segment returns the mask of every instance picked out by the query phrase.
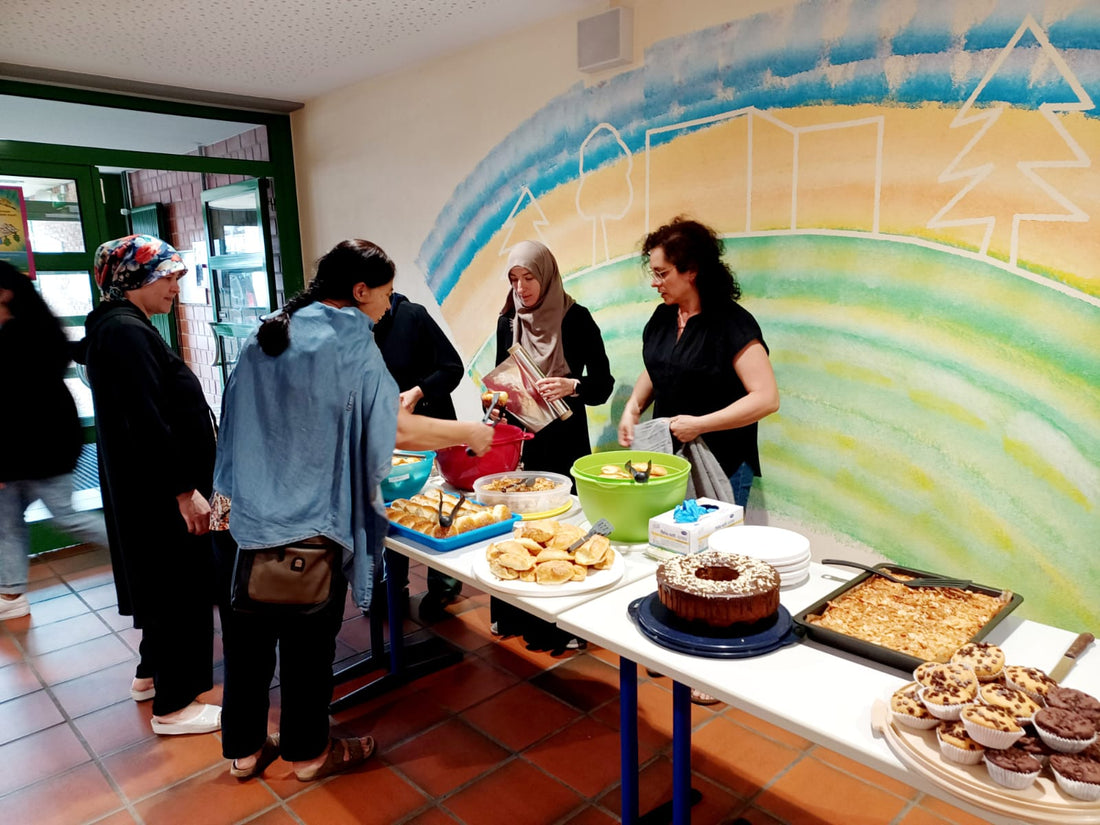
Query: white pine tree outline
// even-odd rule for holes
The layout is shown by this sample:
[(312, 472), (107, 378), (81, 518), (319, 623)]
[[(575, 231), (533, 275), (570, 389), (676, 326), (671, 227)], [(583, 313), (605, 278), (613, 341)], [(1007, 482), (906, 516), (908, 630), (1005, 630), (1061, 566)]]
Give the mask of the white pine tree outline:
[(946, 220), (942, 219), (953, 207), (992, 173), (995, 165), (991, 162), (967, 169), (958, 168), (963, 159), (1000, 117), (1009, 104), (1003, 103), (990, 109), (971, 113), (975, 101), (1000, 68), (1025, 32), (1031, 32), (1044, 52), (1077, 96), (1078, 102), (1045, 103), (1039, 104), (1039, 112), (1062, 138), (1074, 156), (1073, 160), (1051, 161), (1019, 161), (1016, 165), (1021, 173), (1055, 201), (1066, 209), (1066, 213), (1014, 213), (1010, 237), (1009, 264), (1016, 267), (1020, 226), (1023, 221), (1054, 222), (1088, 222), (1089, 216), (1034, 170), (1050, 168), (1089, 168), (1092, 160), (1056, 116), (1057, 112), (1086, 111), (1095, 107), (1093, 101), (1035, 19), (1029, 13), (949, 125), (952, 129), (975, 123), (981, 124), (978, 130), (938, 177), (939, 183), (970, 179), (965, 186), (929, 220), (926, 226), (931, 229), (959, 226), (986, 226), (979, 253), (986, 257), (997, 218), (991, 216)]
[(507, 229), (497, 256), (502, 257), (508, 254), (512, 247), (509, 243), (518, 222), (516, 216), (520, 212), (525, 199), (528, 199), (537, 212), (539, 218), (533, 221), (533, 227), (541, 242), (546, 243), (540, 227), (549, 226), (549, 221), (535, 197), (527, 185), (522, 185), (516, 201), (508, 217), (501, 227)]

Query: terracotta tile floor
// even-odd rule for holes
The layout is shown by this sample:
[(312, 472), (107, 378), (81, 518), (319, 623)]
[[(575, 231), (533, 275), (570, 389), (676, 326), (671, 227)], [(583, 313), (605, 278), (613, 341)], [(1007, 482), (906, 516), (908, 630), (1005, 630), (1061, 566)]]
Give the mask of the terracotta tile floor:
[[(334, 723), (341, 732), (374, 734), (380, 754), (361, 770), (316, 784), (297, 783), (286, 763), (277, 761), (262, 780), (240, 784), (228, 775), (218, 735), (158, 739), (149, 730), (149, 704), (135, 704), (127, 694), (139, 636), (117, 610), (105, 553), (75, 548), (37, 558), (32, 565), (32, 616), (0, 624), (0, 819), (5, 825), (170, 824), (338, 825), (345, 823), (391, 825), (542, 825), (602, 825), (619, 821), (617, 657), (601, 649), (560, 655), (528, 650), (520, 638), (497, 640), (488, 633), (488, 596), (470, 589), (433, 628), (465, 651), (464, 661), (337, 715)], [(693, 823), (727, 823), (741, 816), (753, 825), (974, 825), (981, 820), (731, 707), (693, 707), (693, 784), (704, 796), (693, 810)], [(668, 800), (671, 794), (671, 681), (643, 675), (639, 686), (642, 811)], [(368, 639), (366, 620), (349, 603), (337, 656), (360, 657)], [(412, 566), (410, 591), (424, 591), (424, 567)], [(204, 699), (219, 700), (220, 683)], [(273, 715), (278, 709), (278, 689), (273, 690)], [(221, 682), (220, 662), (215, 662), (215, 682)]]

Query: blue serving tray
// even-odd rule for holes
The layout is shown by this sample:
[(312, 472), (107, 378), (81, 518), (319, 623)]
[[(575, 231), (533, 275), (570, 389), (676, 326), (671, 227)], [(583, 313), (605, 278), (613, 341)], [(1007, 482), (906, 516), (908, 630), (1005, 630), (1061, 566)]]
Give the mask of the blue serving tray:
[(400, 535), (428, 548), (441, 552), (446, 552), (506, 533), (511, 532), (514, 524), (522, 519), (519, 514), (514, 514), (510, 519), (488, 525), (441, 539), (431, 537), (405, 526), (390, 522), (389, 531), (390, 535)]
[(679, 652), (710, 658), (746, 658), (764, 654), (798, 641), (791, 615), (781, 604), (774, 620), (765, 620), (746, 626), (735, 626), (731, 628), (713, 628), (701, 623), (685, 621), (677, 617), (661, 604), (657, 591), (635, 600), (628, 606), (628, 612), (643, 634), (659, 645)]

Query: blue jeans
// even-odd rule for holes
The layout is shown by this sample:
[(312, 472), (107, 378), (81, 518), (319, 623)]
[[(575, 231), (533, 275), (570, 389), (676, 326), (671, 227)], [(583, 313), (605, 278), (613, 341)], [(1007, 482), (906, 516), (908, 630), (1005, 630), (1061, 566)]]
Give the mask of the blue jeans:
[(102, 514), (97, 511), (75, 511), (72, 505), (72, 474), (65, 474), (45, 479), (5, 482), (0, 490), (0, 594), (20, 594), (26, 591), (29, 568), (29, 528), (24, 519), (24, 512), (31, 503), (41, 499), (53, 517), (53, 525), (83, 541), (107, 546), (108, 540)]
[(738, 469), (730, 476), (730, 483), (732, 488), (735, 504), (746, 508), (754, 478), (753, 472), (750, 466), (746, 463), (742, 463)]

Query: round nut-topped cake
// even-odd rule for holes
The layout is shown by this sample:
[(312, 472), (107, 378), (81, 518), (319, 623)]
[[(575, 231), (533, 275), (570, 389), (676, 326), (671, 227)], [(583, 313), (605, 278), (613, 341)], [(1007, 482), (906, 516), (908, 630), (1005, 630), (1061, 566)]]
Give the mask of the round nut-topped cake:
[(700, 621), (715, 627), (727, 627), (734, 624), (755, 622), (775, 614), (779, 606), (780, 576), (772, 566), (762, 561), (743, 555), (707, 550), (667, 560), (657, 570), (658, 595), (662, 604), (679, 618), (689, 621)]

